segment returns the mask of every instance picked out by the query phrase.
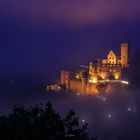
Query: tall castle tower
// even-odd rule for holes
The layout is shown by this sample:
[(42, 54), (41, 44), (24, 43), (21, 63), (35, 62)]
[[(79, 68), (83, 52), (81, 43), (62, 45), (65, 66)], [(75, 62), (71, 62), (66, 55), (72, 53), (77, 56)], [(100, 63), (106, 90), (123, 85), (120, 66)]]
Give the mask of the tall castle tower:
[(128, 63), (128, 43), (121, 43), (121, 61), (122, 67), (127, 67)]

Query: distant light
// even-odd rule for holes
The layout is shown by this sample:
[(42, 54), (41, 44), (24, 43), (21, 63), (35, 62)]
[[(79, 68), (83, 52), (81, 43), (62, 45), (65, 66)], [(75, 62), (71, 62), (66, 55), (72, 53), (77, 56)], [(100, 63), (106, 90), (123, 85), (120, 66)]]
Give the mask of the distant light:
[(108, 118), (112, 118), (111, 113), (110, 115), (109, 113)]
[(133, 110), (129, 107), (128, 110), (129, 111)]
[(106, 101), (106, 98), (104, 96), (103, 101)]
[(62, 87), (58, 86), (58, 90), (62, 89), (60, 88)]
[(130, 83), (127, 81), (121, 81), (122, 84), (124, 84), (128, 85)]
[(85, 120), (82, 120), (82, 123), (85, 123)]
[(79, 96), (80, 94), (78, 91), (77, 95)]

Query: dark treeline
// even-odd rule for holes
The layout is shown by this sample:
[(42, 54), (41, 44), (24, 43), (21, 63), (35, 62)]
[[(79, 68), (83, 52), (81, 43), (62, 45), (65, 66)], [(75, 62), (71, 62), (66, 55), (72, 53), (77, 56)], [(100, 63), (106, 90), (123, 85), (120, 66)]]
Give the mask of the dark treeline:
[(138, 49), (133, 55), (130, 59), (130, 66), (127, 71), (127, 73), (126, 73), (128, 78), (130, 82), (130, 87), (135, 88), (140, 88), (140, 49)]
[(52, 103), (47, 103), (45, 106), (41, 105), (37, 105), (33, 107), (27, 108), (21, 105), (15, 105), (13, 108), (11, 113), (6, 116), (0, 116), (0, 139), (7, 140), (87, 140), (91, 139), (93, 140), (97, 140), (97, 138), (89, 138), (87, 131), (88, 127), (87, 123), (82, 123), (84, 124), (80, 125), (78, 116), (76, 118), (75, 112), (71, 110), (66, 116), (62, 118), (58, 113), (56, 113), (51, 104)]

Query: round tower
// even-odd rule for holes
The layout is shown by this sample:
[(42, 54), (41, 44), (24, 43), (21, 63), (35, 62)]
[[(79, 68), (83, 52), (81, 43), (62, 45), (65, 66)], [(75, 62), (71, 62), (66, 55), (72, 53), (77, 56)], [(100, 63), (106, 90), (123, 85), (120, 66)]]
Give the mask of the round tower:
[(128, 43), (124, 42), (126, 43), (121, 43), (121, 61), (122, 67), (127, 67), (128, 63)]

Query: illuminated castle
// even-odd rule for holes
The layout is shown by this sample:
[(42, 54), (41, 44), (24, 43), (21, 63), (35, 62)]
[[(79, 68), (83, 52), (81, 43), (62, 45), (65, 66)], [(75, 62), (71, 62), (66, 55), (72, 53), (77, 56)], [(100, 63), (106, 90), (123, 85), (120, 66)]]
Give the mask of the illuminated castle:
[[(128, 53), (128, 43), (121, 43), (121, 51), (120, 56), (117, 56), (114, 51), (110, 51), (105, 59), (98, 60), (94, 62), (90, 62), (88, 67), (84, 66), (81, 66), (81, 68), (77, 70), (73, 71), (71, 71), (61, 70), (60, 77), (60, 85), (64, 87), (65, 87), (66, 90), (70, 90), (74, 92), (77, 92), (83, 94), (97, 94), (101, 92), (101, 91), (109, 93), (110, 92), (113, 90), (120, 89), (120, 86), (121, 88), (124, 83), (124, 85), (128, 85), (128, 82), (123, 80), (123, 74), (124, 70), (128, 68), (129, 66), (128, 62), (129, 58)], [(55, 89), (57, 89), (56, 86), (55, 84)]]
[(128, 67), (129, 66), (128, 63), (128, 43), (122, 43), (121, 46), (121, 54), (122, 55), (118, 56), (111, 50), (108, 54), (106, 59), (99, 60), (102, 62), (97, 62), (99, 63), (95, 65), (91, 62), (90, 61), (89, 68), (89, 78), (90, 82), (96, 83), (99, 78), (104, 79), (102, 80), (109, 79), (111, 78), (109, 77), (115, 77), (113, 78), (117, 80), (122, 78), (122, 70)]

